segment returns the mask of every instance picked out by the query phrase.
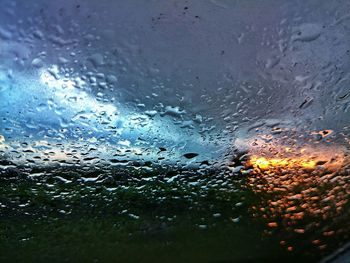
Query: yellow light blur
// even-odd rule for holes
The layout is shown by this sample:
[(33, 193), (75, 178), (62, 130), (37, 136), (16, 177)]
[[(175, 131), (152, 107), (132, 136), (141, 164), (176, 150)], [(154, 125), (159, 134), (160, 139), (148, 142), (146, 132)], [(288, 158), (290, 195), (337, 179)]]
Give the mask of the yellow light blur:
[(269, 165), (270, 167), (270, 162), (265, 158), (261, 157), (263, 158), (258, 158), (255, 160), (254, 160), (253, 164), (255, 164), (258, 168), (263, 169), (263, 170), (268, 169)]
[(315, 169), (317, 163), (313, 160), (305, 159), (299, 158), (301, 159), (293, 158), (271, 158), (252, 156), (250, 159), (249, 163), (255, 168), (259, 168), (261, 170), (267, 170), (280, 167), (281, 168), (296, 168)]

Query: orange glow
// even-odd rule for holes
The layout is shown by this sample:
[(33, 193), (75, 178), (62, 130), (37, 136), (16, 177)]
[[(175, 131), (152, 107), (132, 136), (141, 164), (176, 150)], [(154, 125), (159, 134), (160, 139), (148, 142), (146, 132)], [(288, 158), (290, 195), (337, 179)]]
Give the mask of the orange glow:
[(304, 158), (306, 159), (300, 158), (271, 158), (252, 156), (249, 161), (249, 164), (253, 166), (255, 168), (257, 168), (264, 171), (267, 170), (275, 168), (296, 168), (315, 169), (316, 167), (316, 161), (310, 159)]
[[(268, 233), (277, 229), (298, 235), (313, 231), (319, 230), (315, 222), (331, 218), (344, 212), (345, 206), (350, 198), (350, 178), (345, 168), (349, 163), (344, 150), (340, 146), (310, 145), (305, 145), (298, 147), (292, 147), (276, 143), (268, 143), (260, 143), (249, 149), (250, 156), (246, 164), (250, 172), (247, 178), (247, 188), (256, 193), (264, 193), (264, 199), (257, 205), (252, 206), (253, 216), (265, 219)], [(335, 232), (331, 226), (323, 228), (322, 235), (311, 242), (321, 250), (325, 244), (323, 238)], [(280, 243), (290, 251), (293, 249), (288, 240)], [(306, 218), (312, 218), (311, 223), (304, 224)]]
[(305, 146), (301, 148), (296, 148), (284, 147), (280, 145), (275, 145), (267, 144), (266, 147), (259, 147), (250, 149), (250, 157), (246, 165), (252, 167), (256, 170), (261, 172), (283, 170), (296, 171), (301, 169), (306, 170), (317, 170), (322, 171), (335, 172), (342, 167), (344, 160), (344, 152), (339, 148), (331, 147), (323, 148), (319, 147), (319, 148), (309, 146)]
[[(234, 143), (244, 152), (247, 152), (248, 159), (245, 163), (247, 176), (244, 187), (257, 194), (263, 194), (261, 199), (251, 207), (253, 216), (265, 220), (267, 233), (271, 233), (277, 230), (289, 233), (291, 237), (319, 231), (321, 234), (311, 241), (314, 246), (323, 249), (326, 243), (325, 237), (337, 231), (332, 224), (321, 228), (318, 222), (334, 218), (338, 215), (344, 214), (346, 206), (350, 198), (350, 178), (349, 174), (350, 160), (348, 149), (340, 144), (332, 143), (331, 136), (332, 130), (315, 131), (311, 133), (312, 137), (308, 135), (296, 133), (292, 130), (284, 130), (272, 136), (266, 135), (263, 129), (255, 128), (256, 136), (245, 140), (238, 140)], [(291, 240), (284, 240), (280, 243), (291, 252), (294, 248)]]

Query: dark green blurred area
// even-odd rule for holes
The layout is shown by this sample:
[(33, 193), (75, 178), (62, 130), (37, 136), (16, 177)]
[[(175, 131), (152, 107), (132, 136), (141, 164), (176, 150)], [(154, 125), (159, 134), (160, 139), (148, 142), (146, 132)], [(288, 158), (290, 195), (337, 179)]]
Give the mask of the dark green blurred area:
[[(286, 234), (283, 229), (278, 229), (273, 232), (268, 231), (264, 219), (252, 215), (251, 206), (259, 204), (264, 196), (259, 196), (246, 189), (242, 189), (244, 177), (212, 172), (198, 174), (194, 171), (168, 171), (146, 172), (142, 170), (126, 170), (108, 171), (96, 170), (82, 171), (77, 169), (45, 170), (28, 170), (21, 171), (14, 169), (2, 174), (1, 178), (0, 261), (5, 262), (296, 262), (316, 262), (332, 250), (331, 246), (326, 250), (320, 252), (307, 243), (309, 237)], [(289, 243), (293, 244), (294, 250), (290, 252), (278, 243), (285, 237), (289, 238)], [(341, 241), (337, 240), (333, 244), (335, 248)], [(317, 233), (311, 233), (312, 238)]]

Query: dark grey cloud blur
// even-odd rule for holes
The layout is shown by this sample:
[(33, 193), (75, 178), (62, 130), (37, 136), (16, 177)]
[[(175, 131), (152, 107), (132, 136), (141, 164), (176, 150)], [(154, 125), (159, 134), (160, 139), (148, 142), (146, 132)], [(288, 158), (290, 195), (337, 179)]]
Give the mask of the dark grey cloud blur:
[[(56, 65), (59, 70), (59, 78), (81, 78), (86, 82), (84, 87), (76, 87), (93, 99), (97, 98), (100, 103), (112, 104), (126, 112), (136, 112), (150, 116), (156, 115), (157, 129), (150, 130), (156, 138), (163, 128), (172, 130), (164, 140), (174, 136), (207, 136), (211, 142), (226, 145), (236, 137), (240, 128), (267, 119), (287, 120), (293, 126), (309, 129), (333, 129), (347, 134), (349, 118), (349, 37), (350, 17), (347, 13), (350, 3), (346, 1), (227, 1), (222, 0), (200, 1), (92, 1), (48, 1), (44, 0), (26, 1), (3, 0), (0, 15), (0, 69), (3, 73), (1, 96), (6, 97), (6, 86), (21, 78), (35, 84), (39, 89), (47, 89), (38, 82), (40, 72)], [(8, 119), (1, 123), (3, 130), (17, 122), (17, 126), (34, 118), (16, 108), (23, 105), (23, 101), (15, 99), (11, 100), (7, 97), (0, 102), (1, 112)], [(47, 103), (31, 98), (27, 108)], [(10, 89), (19, 89), (17, 84)], [(80, 124), (73, 127), (79, 130)], [(52, 125), (44, 122), (44, 126)]]

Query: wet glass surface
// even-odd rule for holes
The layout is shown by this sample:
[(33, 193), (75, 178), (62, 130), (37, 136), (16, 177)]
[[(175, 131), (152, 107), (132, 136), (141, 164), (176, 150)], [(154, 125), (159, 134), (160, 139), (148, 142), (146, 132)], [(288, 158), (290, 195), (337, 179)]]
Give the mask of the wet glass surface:
[(47, 1), (1, 0), (0, 16), (0, 262), (75, 262), (79, 261), (94, 262), (193, 262), (317, 262), (349, 241), (349, 200), (350, 190), (349, 167), (349, 104), (350, 4), (346, 1), (233, 1), (219, 0), (197, 1)]

